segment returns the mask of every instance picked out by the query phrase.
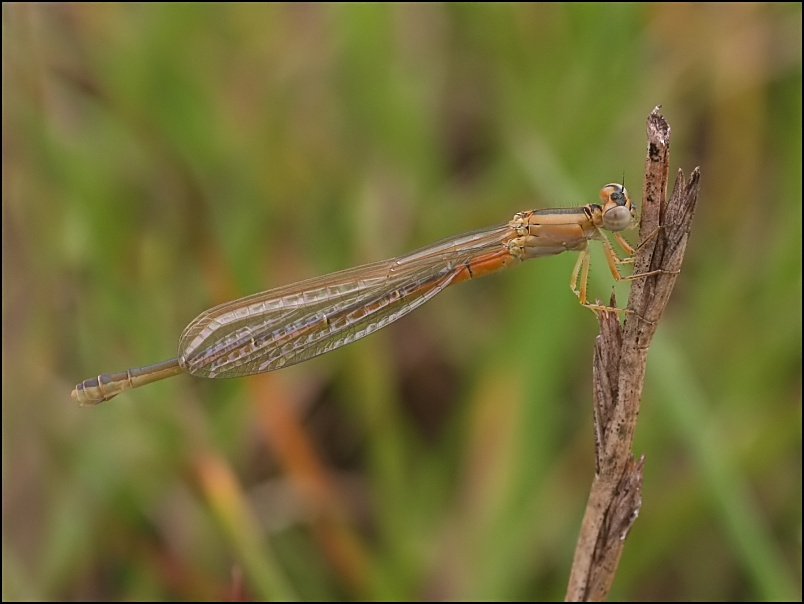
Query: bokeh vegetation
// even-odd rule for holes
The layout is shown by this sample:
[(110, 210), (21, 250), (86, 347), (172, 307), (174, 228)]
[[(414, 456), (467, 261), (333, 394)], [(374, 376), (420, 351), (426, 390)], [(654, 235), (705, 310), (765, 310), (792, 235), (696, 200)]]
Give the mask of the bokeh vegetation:
[[(643, 510), (628, 539), (611, 598), (637, 600), (764, 600), (801, 598), (801, 115), (801, 4), (744, 4), (106, 5), (3, 5), (3, 599), (103, 600), (252, 598), (357, 599), (557, 599), (563, 596), (593, 467), (591, 360), (596, 324), (567, 288), (574, 257), (568, 253), (450, 289), (415, 313), (360, 342), (296, 367), (257, 377), (225, 381), (179, 377), (126, 394), (98, 408), (77, 408), (68, 397), (74, 384), (88, 376), (169, 359), (185, 323), (213, 304), (311, 276), (400, 254), (443, 237), (508, 220), (517, 210), (593, 202), (602, 184), (623, 179), (638, 202), (643, 168), (645, 117), (659, 102), (672, 127), (673, 169), (702, 168), (702, 193), (685, 267), (651, 353), (635, 452), (647, 454)], [(611, 276), (597, 255), (591, 282), (593, 295), (608, 298)]]

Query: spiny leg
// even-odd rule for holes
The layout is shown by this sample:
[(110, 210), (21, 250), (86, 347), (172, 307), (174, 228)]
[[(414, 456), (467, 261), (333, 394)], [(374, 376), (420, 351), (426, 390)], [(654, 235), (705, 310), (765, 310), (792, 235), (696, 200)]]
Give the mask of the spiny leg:
[(625, 309), (621, 309), (588, 302), (587, 297), (587, 286), (590, 261), (590, 253), (588, 248), (580, 251), (579, 256), (571, 275), (570, 287), (579, 299), (580, 304), (589, 309), (596, 314), (597, 311), (612, 312), (631, 314), (632, 311)]
[(621, 247), (628, 255), (628, 257), (622, 259), (617, 256), (617, 263), (620, 264), (633, 263), (636, 255), (648, 242), (656, 236), (663, 227), (661, 225), (654, 229), (636, 248), (632, 247), (628, 241), (618, 232), (613, 232), (612, 235)]
[[(570, 286), (573, 292), (578, 297), (581, 304), (586, 306), (587, 302), (586, 296), (586, 292), (589, 264), (589, 252), (587, 248), (580, 251), (571, 275)], [(579, 290), (578, 283), (579, 274), (581, 274), (581, 285)]]
[(628, 257), (622, 259), (618, 257), (617, 260), (618, 264), (634, 263), (634, 259), (637, 249), (633, 248), (624, 238), (620, 233), (613, 233), (614, 238), (620, 246), (628, 255)]
[[(617, 255), (612, 244), (605, 235), (601, 233), (601, 240), (609, 267), (612, 275), (616, 281), (629, 281), (659, 274), (676, 274), (662, 269), (658, 269), (642, 273), (634, 274), (627, 276), (622, 276), (617, 268), (617, 264), (630, 263), (634, 262), (634, 255), (626, 259), (620, 259)], [(630, 247), (618, 233), (613, 234), (620, 245), (625, 244), (624, 249), (630, 248), (635, 253), (652, 237), (659, 231), (658, 227), (650, 236), (638, 246), (636, 250)]]
[[(675, 274), (677, 273), (659, 269), (623, 277), (617, 268), (617, 264), (624, 264), (633, 263), (635, 255), (646, 243), (656, 235), (661, 227), (658, 227), (634, 249), (619, 233), (612, 233), (618, 243), (629, 256), (623, 259), (619, 258), (611, 242), (605, 234), (598, 229), (598, 236), (594, 239), (599, 239), (602, 243), (608, 266), (612, 275), (616, 281), (629, 281), (659, 274)], [(588, 302), (587, 297), (587, 287), (590, 259), (590, 251), (585, 247), (580, 253), (572, 272), (570, 284), (572, 291), (578, 296), (580, 304), (596, 313), (597, 311), (614, 312), (628, 314), (637, 314), (632, 311)]]

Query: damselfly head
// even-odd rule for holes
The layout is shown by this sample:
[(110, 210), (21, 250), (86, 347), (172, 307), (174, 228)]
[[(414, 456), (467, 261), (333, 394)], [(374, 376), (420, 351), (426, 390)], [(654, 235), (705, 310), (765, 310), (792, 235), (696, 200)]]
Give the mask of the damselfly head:
[(629, 227), (635, 218), (635, 207), (632, 203), (627, 191), (623, 185), (615, 183), (611, 183), (603, 187), (600, 192), (600, 197), (602, 202), (603, 227), (612, 231), (620, 231)]

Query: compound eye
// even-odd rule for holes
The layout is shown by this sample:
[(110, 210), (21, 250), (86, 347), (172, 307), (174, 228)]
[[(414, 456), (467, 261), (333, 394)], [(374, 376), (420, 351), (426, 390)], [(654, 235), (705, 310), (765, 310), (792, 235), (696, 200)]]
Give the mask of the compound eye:
[(607, 229), (613, 231), (620, 231), (626, 229), (631, 223), (633, 219), (633, 215), (629, 209), (623, 206), (614, 206), (603, 213), (603, 226)]
[(604, 228), (614, 231), (619, 231), (629, 227), (634, 217), (634, 210), (626, 189), (620, 184), (612, 183), (605, 186), (600, 193), (600, 197), (603, 202), (602, 212), (603, 214), (603, 224)]

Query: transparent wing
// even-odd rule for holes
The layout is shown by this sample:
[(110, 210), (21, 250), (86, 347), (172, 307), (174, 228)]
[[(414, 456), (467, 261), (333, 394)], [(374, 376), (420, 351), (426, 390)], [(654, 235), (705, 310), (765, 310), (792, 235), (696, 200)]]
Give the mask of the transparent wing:
[(179, 361), (185, 372), (204, 377), (237, 377), (269, 371), (301, 362), (359, 339), (387, 325), (421, 305), (451, 284), (471, 260), (493, 251), (504, 251), (503, 244), (516, 235), (507, 222), (440, 241), (401, 257), (342, 271), (253, 295), (220, 305), (201, 314), (188, 325), (179, 341)]

